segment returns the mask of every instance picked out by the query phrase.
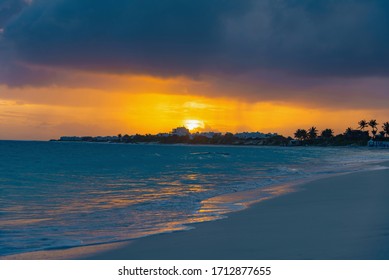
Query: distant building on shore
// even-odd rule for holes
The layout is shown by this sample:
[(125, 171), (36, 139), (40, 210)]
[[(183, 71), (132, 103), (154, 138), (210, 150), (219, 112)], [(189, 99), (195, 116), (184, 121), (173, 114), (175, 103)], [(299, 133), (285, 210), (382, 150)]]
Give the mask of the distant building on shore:
[[(96, 136), (98, 137), (94, 137), (93, 140), (98, 142), (102, 142), (117, 141), (119, 140), (119, 137), (117, 136)], [(128, 137), (128, 135), (127, 135), (123, 136), (123, 138), (126, 136)]]
[(73, 136), (63, 136), (58, 140), (63, 141), (82, 141), (82, 138), (81, 137)]
[(119, 137), (115, 136), (98, 136), (94, 137), (88, 136), (84, 136), (80, 137), (76, 136), (63, 136), (59, 138), (59, 141), (70, 142), (77, 142), (81, 141), (86, 142), (115, 142), (119, 141)]
[(172, 135), (181, 136), (188, 136), (190, 135), (190, 131), (186, 128), (184, 127), (176, 127), (178, 128), (174, 128), (171, 133)]

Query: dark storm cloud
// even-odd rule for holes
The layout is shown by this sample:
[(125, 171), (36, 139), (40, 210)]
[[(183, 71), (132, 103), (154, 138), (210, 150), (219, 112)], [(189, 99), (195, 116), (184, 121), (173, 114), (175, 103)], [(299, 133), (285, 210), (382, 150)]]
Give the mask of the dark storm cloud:
[[(15, 62), (74, 69), (82, 69), (118, 73), (138, 73), (164, 76), (185, 75), (195, 77), (202, 74), (211, 75), (248, 75), (255, 80), (268, 79), (269, 74), (260, 75), (268, 70), (301, 77), (339, 77), (388, 76), (389, 70), (389, 1), (335, 0), (195, 0), (191, 1), (173, 0), (117, 0), (113, 1), (93, 0), (35, 0), (31, 5), (6, 24), (1, 48), (11, 48), (12, 54), (9, 65)], [(8, 66), (8, 84), (13, 79), (16, 66)], [(22, 83), (24, 78), (19, 76), (15, 84)], [(35, 72), (32, 81), (38, 79)], [(277, 77), (272, 77), (276, 84)]]
[[(236, 51), (249, 47), (248, 51), (253, 59), (251, 63), (252, 67), (266, 67), (300, 73), (306, 75), (352, 76), (359, 75), (389, 75), (389, 70), (386, 66), (389, 61), (389, 1), (336, 0), (314, 1), (284, 0), (286, 1), (257, 1), (252, 13), (247, 15), (243, 25), (235, 21), (235, 36), (231, 36), (232, 41), (237, 37), (238, 32), (246, 36), (242, 43), (237, 45)], [(256, 49), (252, 49), (253, 45)]]
[(21, 16), (16, 20), (8, 25), (5, 34), (5, 38), (12, 43), (19, 57), (24, 60), (32, 63), (118, 72), (132, 71), (165, 75), (190, 74), (197, 71), (205, 66), (205, 62), (218, 55), (223, 39), (223, 17), (233, 17), (243, 11), (247, 3), (243, 4), (233, 0), (199, 0), (193, 1), (171, 0), (130, 0), (117, 0), (113, 2), (90, 0), (69, 0), (65, 1), (55, 0), (38, 0)]
[(7, 22), (13, 17), (22, 11), (22, 10), (28, 3), (28, 1), (20, 0), (0, 0), (0, 28), (3, 28), (6, 23)]

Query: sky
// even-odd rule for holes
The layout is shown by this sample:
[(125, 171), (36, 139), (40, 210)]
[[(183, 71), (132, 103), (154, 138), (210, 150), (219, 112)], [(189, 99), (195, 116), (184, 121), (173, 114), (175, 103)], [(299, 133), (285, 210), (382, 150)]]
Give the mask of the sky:
[(199, 130), (227, 132), (258, 131), (292, 135), (296, 129), (315, 126), (320, 130), (330, 127), (340, 134), (348, 127), (356, 128), (360, 119), (377, 119), (380, 124), (389, 120), (389, 2), (385, 0), (200, 0), (114, 0), (0, 0), (0, 139), (31, 139), (44, 140), (67, 135), (107, 135), (168, 132), (174, 127), (196, 123)]

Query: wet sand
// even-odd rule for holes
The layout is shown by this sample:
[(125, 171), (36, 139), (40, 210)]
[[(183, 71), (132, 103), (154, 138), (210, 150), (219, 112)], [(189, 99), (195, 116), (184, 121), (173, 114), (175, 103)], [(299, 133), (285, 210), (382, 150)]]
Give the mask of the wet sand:
[(258, 203), (243, 211), (228, 214), (228, 218), (221, 220), (196, 224), (194, 230), (163, 234), (143, 238), (121, 247), (88, 257), (88, 259), (389, 259), (389, 170), (376, 170), (332, 177), (308, 183), (299, 187), (303, 190)]

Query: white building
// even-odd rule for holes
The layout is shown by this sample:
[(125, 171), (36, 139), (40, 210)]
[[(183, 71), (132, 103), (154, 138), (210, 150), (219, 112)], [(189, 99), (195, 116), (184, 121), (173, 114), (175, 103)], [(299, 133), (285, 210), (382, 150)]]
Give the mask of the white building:
[(178, 127), (174, 129), (173, 129), (171, 133), (171, 134), (179, 136), (189, 136), (190, 134), (189, 130), (187, 128), (183, 127)]

